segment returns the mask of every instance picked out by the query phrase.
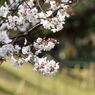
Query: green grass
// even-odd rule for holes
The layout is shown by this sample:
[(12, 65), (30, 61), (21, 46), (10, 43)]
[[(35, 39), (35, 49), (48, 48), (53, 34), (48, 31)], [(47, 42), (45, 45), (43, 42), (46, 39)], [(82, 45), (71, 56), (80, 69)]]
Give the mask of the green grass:
[(54, 75), (56, 76), (51, 77), (47, 77), (43, 76), (40, 74), (34, 71), (33, 72), (33, 67), (29, 64), (27, 64), (23, 65), (23, 67), (19, 69), (14, 67), (8, 63), (5, 63), (0, 66), (0, 95), (95, 95), (95, 89), (90, 87), (89, 86), (84, 83), (86, 82), (81, 82), (72, 78), (69, 77), (61, 73), (59, 74)]

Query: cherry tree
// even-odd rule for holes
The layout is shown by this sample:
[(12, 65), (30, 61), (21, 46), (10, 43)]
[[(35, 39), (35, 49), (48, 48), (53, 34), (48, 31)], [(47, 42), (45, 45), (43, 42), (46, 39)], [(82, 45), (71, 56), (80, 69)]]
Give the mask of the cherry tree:
[[(34, 65), (34, 70), (39, 72), (46, 76), (55, 74), (58, 71), (59, 67), (59, 63), (54, 61), (53, 59), (51, 60), (50, 60), (45, 56), (40, 56), (42, 57), (38, 56), (45, 51), (49, 51), (54, 48), (56, 44), (59, 44), (57, 40), (52, 38), (43, 38), (39, 37), (33, 40), (30, 39), (32, 39), (31, 37), (32, 33), (41, 27), (44, 29), (42, 30), (49, 30), (53, 33), (59, 32), (59, 31), (63, 29), (65, 23), (66, 17), (67, 19), (70, 15), (68, 12), (70, 5), (72, 2), (72, 0), (8, 0), (10, 1), (6, 0), (8, 1), (3, 3), (5, 4), (1, 6), (0, 9), (0, 64), (9, 59), (11, 60), (11, 64), (15, 66), (16, 67), (21, 67), (23, 64), (28, 63), (26, 64), (30, 63)], [(36, 33), (40, 31), (35, 32)], [(18, 34), (16, 33), (19, 32)]]

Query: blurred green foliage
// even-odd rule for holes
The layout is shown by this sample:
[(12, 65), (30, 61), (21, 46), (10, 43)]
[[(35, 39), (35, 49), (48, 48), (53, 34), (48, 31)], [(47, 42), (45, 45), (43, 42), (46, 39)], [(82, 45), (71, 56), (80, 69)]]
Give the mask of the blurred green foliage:
[(67, 20), (63, 30), (53, 35), (50, 35), (49, 33), (48, 38), (49, 36), (54, 37), (59, 40), (60, 43), (59, 46), (56, 47), (55, 50), (53, 50), (51, 54), (56, 60), (60, 61), (63, 65), (70, 66), (74, 66), (76, 64), (80, 64), (82, 66), (88, 65), (90, 61), (91, 62), (95, 62), (95, 0), (79, 0), (79, 2), (75, 8), (74, 9), (75, 13), (68, 19)]
[(64, 69), (62, 72), (63, 73), (58, 74), (55, 76), (50, 77), (46, 77), (42, 75), (41, 76), (38, 72), (34, 72), (32, 67), (31, 64), (26, 64), (21, 68), (16, 68), (11, 65), (10, 66), (9, 60), (8, 62), (1, 65), (0, 70), (0, 95), (77, 95), (94, 95), (95, 93), (95, 85), (92, 84), (95, 82), (95, 80), (92, 81), (92, 79), (95, 79), (95, 76), (93, 76), (92, 66), (89, 73), (88, 70), (85, 69), (83, 72), (79, 70), (77, 66), (74, 70), (65, 68)]

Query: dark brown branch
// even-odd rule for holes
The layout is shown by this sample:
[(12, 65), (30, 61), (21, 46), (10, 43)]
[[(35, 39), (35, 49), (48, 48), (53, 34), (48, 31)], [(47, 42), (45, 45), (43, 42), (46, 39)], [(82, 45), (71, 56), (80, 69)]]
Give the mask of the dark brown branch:
[(15, 0), (9, 7), (12, 9), (8, 10), (13, 12), (17, 10), (20, 5), (25, 1), (23, 0), (21, 1), (20, 1), (18, 5), (14, 8), (11, 8), (12, 6), (15, 2)]
[[(38, 23), (33, 27), (25, 34), (20, 35), (10, 38), (13, 39), (13, 44), (14, 44), (18, 43), (20, 45), (19, 43), (20, 43), (20, 40), (17, 40), (23, 38), (23, 42), (25, 38), (26, 39), (28, 40), (32, 33), (37, 32), (35, 33), (39, 32), (35, 30), (39, 29), (38, 28), (42, 26), (42, 24), (40, 22)], [(53, 14), (48, 17), (48, 18), (52, 18), (56, 16), (58, 11), (59, 10), (63, 8), (61, 7), (59, 8), (52, 13)], [(18, 41), (19, 41), (19, 42), (18, 42)]]

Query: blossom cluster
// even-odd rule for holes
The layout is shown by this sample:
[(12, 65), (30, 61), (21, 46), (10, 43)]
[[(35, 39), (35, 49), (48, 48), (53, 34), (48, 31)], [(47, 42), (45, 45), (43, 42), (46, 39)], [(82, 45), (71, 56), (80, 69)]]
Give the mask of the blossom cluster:
[(40, 53), (42, 53), (42, 51), (49, 51), (55, 47), (55, 44), (58, 44), (57, 40), (53, 39), (50, 39), (50, 38), (47, 40), (43, 40), (42, 38), (38, 38), (36, 41), (36, 43), (35, 41), (33, 45), (36, 50), (35, 54), (38, 55)]
[(44, 75), (47, 76), (48, 75), (52, 75), (56, 73), (58, 71), (59, 67), (59, 63), (57, 63), (53, 60), (49, 61), (48, 59), (47, 61), (47, 57), (40, 58), (36, 57), (34, 60), (35, 64), (33, 65), (35, 66), (34, 69), (35, 71), (39, 71), (40, 72)]
[[(34, 70), (40, 72), (45, 75), (52, 75), (58, 71), (59, 67), (59, 63), (58, 63), (53, 60), (50, 61), (46, 58), (48, 57), (39, 57), (39, 54), (43, 53), (43, 51), (49, 51), (54, 48), (56, 44), (58, 44), (57, 40), (51, 38), (45, 39), (47, 38), (41, 38), (39, 37), (34, 41), (30, 43), (30, 42), (26, 37), (28, 33), (33, 32), (34, 27), (36, 27), (35, 30), (36, 31), (37, 26), (39, 23), (41, 27), (42, 25), (44, 29), (47, 29), (53, 32), (54, 33), (60, 31), (64, 26), (66, 18), (70, 16), (69, 15), (67, 11), (69, 6), (68, 1), (70, 4), (71, 0), (44, 0), (43, 4), (41, 6), (40, 1), (41, 0), (16, 0), (16, 2), (13, 2), (13, 0), (10, 0), (11, 4), (7, 4), (6, 1), (0, 8), (0, 63), (1, 63), (9, 58), (11, 58), (11, 64), (12, 64), (17, 67), (21, 67), (22, 65), (22, 64), (30, 62), (30, 63), (34, 63)], [(24, 38), (23, 45), (23, 46), (17, 43), (16, 43), (20, 36), (19, 35), (20, 32)], [(47, 9), (42, 6), (48, 5)], [(18, 35), (15, 36), (15, 35), (18, 31), (19, 32)], [(20, 1), (20, 5), (19, 3)], [(29, 31), (30, 30), (32, 31)]]

